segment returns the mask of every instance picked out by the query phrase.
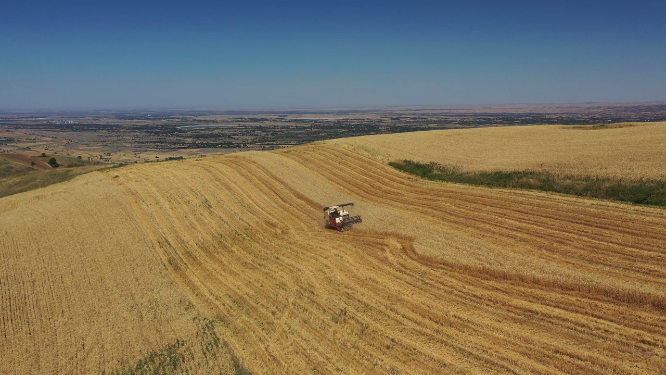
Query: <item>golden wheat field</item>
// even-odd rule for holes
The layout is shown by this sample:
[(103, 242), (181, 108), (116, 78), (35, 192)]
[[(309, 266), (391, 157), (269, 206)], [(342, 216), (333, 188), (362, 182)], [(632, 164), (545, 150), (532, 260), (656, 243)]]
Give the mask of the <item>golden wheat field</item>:
[[(203, 349), (174, 373), (230, 373), (281, 374), (326, 373), (367, 374), (511, 373), (660, 374), (666, 370), (666, 210), (529, 191), (501, 190), (424, 181), (399, 172), (368, 155), (393, 142), (404, 146), (393, 157), (415, 152), (413, 134), (342, 140), (270, 152), (253, 152), (173, 162), (135, 165), (81, 176), (69, 182), (0, 199), (0, 373), (96, 373), (129, 367), (147, 353), (179, 340), (197, 343), (197, 319), (209, 318), (223, 343), (217, 356)], [(363, 223), (342, 233), (324, 228), (322, 206), (355, 201), (353, 213), (363, 215)], [(434, 161), (441, 137), (421, 138), (422, 160)], [(649, 126), (588, 131), (584, 134), (631, 129), (653, 129)], [(505, 143), (519, 130), (506, 127)], [(543, 131), (564, 134), (546, 126)]]
[(407, 159), (422, 162), (436, 162), (472, 171), (501, 170), (541, 170), (576, 175), (639, 179), (643, 178), (666, 179), (666, 122), (655, 123), (630, 123), (589, 126), (523, 126), (454, 130), (441, 130), (394, 135), (375, 135), (328, 141), (328, 143), (346, 146), (384, 160)]

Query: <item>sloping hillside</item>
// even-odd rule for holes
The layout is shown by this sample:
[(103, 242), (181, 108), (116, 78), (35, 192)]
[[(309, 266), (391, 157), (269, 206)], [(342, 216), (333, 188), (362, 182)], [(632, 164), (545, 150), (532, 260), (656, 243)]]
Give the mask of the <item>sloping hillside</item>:
[[(347, 372), (429, 373), (440, 371), (549, 372), (593, 372), (600, 369), (618, 371), (655, 368), (664, 364), (663, 339), (666, 327), (664, 211), (580, 200), (547, 194), (503, 191), (419, 182), (359, 154), (326, 146), (314, 146), (273, 153), (248, 153), (213, 159), (158, 165), (142, 165), (121, 170), (114, 181), (124, 190), (162, 259), (182, 286), (209, 314), (221, 321), (232, 348), (245, 360), (250, 370), (258, 373)], [(343, 234), (322, 228), (321, 206), (354, 199), (365, 223)]]
[[(230, 372), (239, 363), (254, 373), (587, 373), (659, 373), (666, 370), (666, 211), (534, 192), (490, 189), (420, 181), (346, 147), (322, 144), (271, 152), (252, 152), (212, 158), (130, 166), (80, 177), (70, 182), (0, 200), (0, 228), (3, 328), (6, 337), (0, 337), (1, 370), (20, 366), (38, 373), (66, 369), (83, 374), (108, 365), (111, 357), (131, 366), (146, 350), (155, 350), (179, 337), (189, 340), (196, 330), (192, 319), (201, 315), (213, 320), (228, 352)], [(322, 206), (355, 201), (354, 213), (363, 215), (363, 223), (343, 233), (323, 228)], [(52, 336), (64, 342), (63, 348), (44, 350), (40, 358), (23, 353), (45, 349)]]
[(162, 346), (194, 332), (195, 310), (188, 298), (175, 284), (157, 258), (150, 242), (145, 237), (127, 200), (120, 189), (100, 173), (90, 173), (72, 181), (1, 199), (0, 206), (0, 374), (18, 374), (93, 373), (97, 371), (118, 366), (118, 360), (135, 358), (145, 351)]
[(544, 170), (556, 173), (637, 179), (643, 178), (666, 179), (666, 122), (656, 123), (639, 123), (581, 126), (525, 126), (418, 132), (395, 135), (377, 135), (333, 140), (326, 143), (350, 147), (390, 161), (404, 159), (428, 163), (433, 162), (460, 167), (464, 170), (473, 171), (504, 170)]

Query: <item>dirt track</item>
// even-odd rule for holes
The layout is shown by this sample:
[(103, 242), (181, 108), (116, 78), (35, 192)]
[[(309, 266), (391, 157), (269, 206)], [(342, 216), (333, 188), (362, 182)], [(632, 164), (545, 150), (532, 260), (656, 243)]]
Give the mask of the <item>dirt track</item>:
[[(497, 372), (502, 373), (658, 373), (666, 370), (666, 277), (666, 214), (663, 210), (584, 200), (543, 193), (504, 191), (418, 181), (352, 151), (321, 145), (270, 153), (251, 153), (173, 163), (135, 166), (109, 172), (108, 177), (120, 186), (162, 260), (178, 282), (207, 314), (218, 319), (232, 348), (254, 373), (304, 373), (308, 372), (379, 373)], [(321, 207), (352, 199), (365, 222), (344, 234), (323, 229)]]

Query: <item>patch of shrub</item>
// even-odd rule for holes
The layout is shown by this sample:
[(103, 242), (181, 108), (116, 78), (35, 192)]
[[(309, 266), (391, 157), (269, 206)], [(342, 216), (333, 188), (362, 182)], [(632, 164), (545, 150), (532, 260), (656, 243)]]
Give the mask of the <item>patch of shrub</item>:
[(586, 176), (576, 176), (557, 174), (546, 171), (535, 171), (531, 170), (515, 171), (466, 172), (457, 167), (452, 167), (434, 163), (424, 164), (408, 160), (388, 163), (394, 168), (429, 180), (461, 183), (473, 185), (500, 188), (529, 189), (554, 192), (579, 196), (620, 201), (649, 205), (666, 206), (666, 181), (646, 179), (634, 180)]
[(133, 364), (128, 364), (119, 369), (107, 372), (102, 370), (101, 375), (148, 375), (157, 374), (162, 375), (200, 373), (222, 373), (219, 364), (228, 359), (232, 372), (237, 375), (252, 375), (250, 371), (242, 365), (238, 358), (231, 352), (227, 344), (216, 333), (215, 321), (205, 318), (197, 318), (193, 319), (198, 327), (195, 340), (191, 342), (179, 339), (173, 343), (165, 346), (158, 350), (154, 350), (147, 353)]

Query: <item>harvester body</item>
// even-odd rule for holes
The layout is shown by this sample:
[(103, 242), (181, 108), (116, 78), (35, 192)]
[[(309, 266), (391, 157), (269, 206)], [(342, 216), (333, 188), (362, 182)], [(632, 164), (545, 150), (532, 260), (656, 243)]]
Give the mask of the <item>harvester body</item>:
[(330, 228), (334, 228), (341, 232), (355, 224), (363, 222), (360, 216), (351, 216), (349, 212), (344, 208), (355, 205), (352, 203), (347, 203), (338, 205), (330, 206), (324, 208), (324, 214), (326, 222), (326, 227)]

